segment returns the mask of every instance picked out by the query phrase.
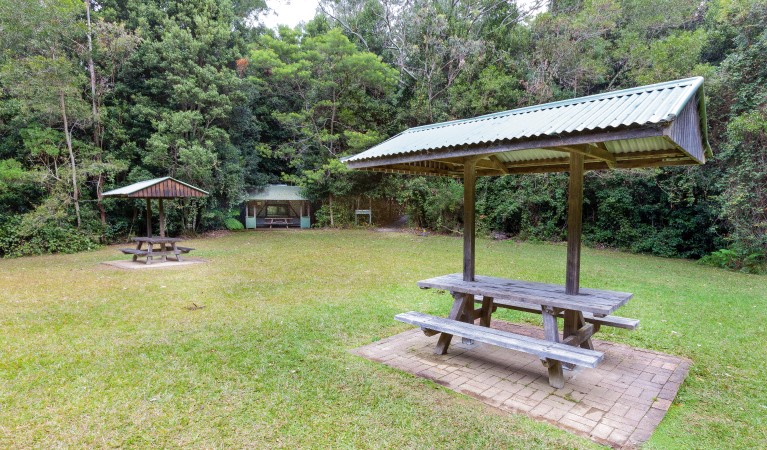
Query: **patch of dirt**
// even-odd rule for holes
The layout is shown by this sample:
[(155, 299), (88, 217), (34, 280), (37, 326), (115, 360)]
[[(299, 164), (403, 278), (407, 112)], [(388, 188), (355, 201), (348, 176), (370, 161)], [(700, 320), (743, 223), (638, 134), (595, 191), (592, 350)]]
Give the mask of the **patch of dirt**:
[(232, 233), (231, 231), (227, 230), (223, 229), (225, 230), (216, 230), (208, 231), (204, 233), (201, 234), (200, 237), (205, 238), (219, 238), (231, 235)]

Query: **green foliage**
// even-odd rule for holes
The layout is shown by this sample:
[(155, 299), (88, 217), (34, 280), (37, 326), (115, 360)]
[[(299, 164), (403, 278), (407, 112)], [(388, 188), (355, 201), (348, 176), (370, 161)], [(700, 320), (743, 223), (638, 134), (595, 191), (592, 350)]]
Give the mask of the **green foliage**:
[(407, 212), (413, 225), (423, 228), (430, 228), (442, 232), (456, 233), (460, 231), (462, 227), (463, 197), (463, 189), (461, 184), (452, 179), (430, 178), (409, 178), (400, 200), (405, 204)]
[(745, 252), (729, 249), (721, 249), (705, 256), (699, 260), (700, 264), (747, 273), (760, 274), (767, 274), (767, 259), (763, 253), (743, 253)]
[(235, 218), (229, 218), (225, 219), (224, 224), (227, 230), (232, 231), (239, 231), (244, 229), (244, 226), (241, 221)]
[[(210, 198), (168, 205), (169, 231), (180, 234), (224, 226), (246, 190), (285, 180), (300, 186), (315, 203), (316, 224), (347, 227), (354, 219), (352, 212), (361, 200), (384, 200), (409, 213), (415, 225), (447, 232), (461, 230), (462, 203), (461, 184), (452, 180), (409, 178), (348, 170), (338, 158), (364, 150), (410, 126), (498, 111), (553, 100), (694, 75), (706, 75), (709, 134), (716, 160), (702, 168), (598, 172), (587, 175), (583, 236), (588, 244), (670, 256), (697, 258), (726, 247), (743, 260), (767, 252), (767, 155), (767, 73), (763, 59), (767, 51), (767, 1), (597, 0), (550, 2), (548, 11), (525, 16), (526, 4), (485, 0), (382, 2), (374, 0), (321, 1), (321, 13), (304, 27), (270, 30), (252, 26), (264, 1), (194, 0), (103, 0), (93, 9), (90, 27), (85, 20), (85, 4), (74, 0), (0, 1), (0, 164), (0, 217), (20, 216), (23, 222), (41, 227), (50, 222), (99, 234), (104, 242), (135, 231), (142, 221), (133, 202), (101, 200), (103, 190), (157, 176), (172, 175), (210, 191)], [(478, 226), (485, 231), (498, 231), (524, 239), (560, 241), (566, 237), (566, 179), (562, 174), (482, 178), (478, 185)]]
[(14, 257), (38, 255), (50, 253), (74, 253), (94, 249), (99, 246), (93, 236), (81, 230), (53, 221), (49, 221), (37, 227), (30, 227), (17, 216), (0, 223), (0, 257)]

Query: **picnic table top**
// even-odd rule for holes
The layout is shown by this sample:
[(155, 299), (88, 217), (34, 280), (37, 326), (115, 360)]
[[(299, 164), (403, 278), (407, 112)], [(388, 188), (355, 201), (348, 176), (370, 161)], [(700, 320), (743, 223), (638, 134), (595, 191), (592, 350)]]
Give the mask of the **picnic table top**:
[(450, 274), (419, 281), (417, 285), (423, 289), (430, 288), (446, 290), (452, 292), (486, 296), (501, 299), (509, 299), (540, 306), (546, 306), (592, 313), (597, 316), (604, 316), (610, 314), (626, 303), (634, 294), (622, 292), (581, 288), (578, 295), (565, 295), (565, 286), (561, 285), (515, 280), (485, 276), (475, 276), (475, 281), (469, 282), (463, 280), (462, 274)]
[(159, 237), (135, 237), (131, 239), (135, 242), (139, 242), (158, 243), (167, 243), (180, 242), (184, 240), (179, 238)]

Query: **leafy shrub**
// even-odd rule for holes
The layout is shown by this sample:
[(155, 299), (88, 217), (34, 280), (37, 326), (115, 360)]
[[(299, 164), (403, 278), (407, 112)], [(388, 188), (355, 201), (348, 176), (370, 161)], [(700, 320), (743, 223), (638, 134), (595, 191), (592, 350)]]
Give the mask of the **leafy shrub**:
[(241, 221), (235, 218), (231, 218), (224, 219), (224, 224), (227, 229), (231, 231), (237, 231), (245, 229)]
[(767, 274), (767, 258), (763, 253), (757, 252), (751, 252), (733, 249), (721, 249), (705, 256), (699, 260), (700, 264), (748, 273), (763, 274)]
[(74, 253), (82, 251), (95, 249), (99, 246), (94, 237), (83, 231), (68, 225), (64, 225), (53, 222), (48, 222), (36, 228), (23, 227), (21, 218), (16, 217), (5, 222), (0, 227), (0, 257), (15, 257), (53, 253)]

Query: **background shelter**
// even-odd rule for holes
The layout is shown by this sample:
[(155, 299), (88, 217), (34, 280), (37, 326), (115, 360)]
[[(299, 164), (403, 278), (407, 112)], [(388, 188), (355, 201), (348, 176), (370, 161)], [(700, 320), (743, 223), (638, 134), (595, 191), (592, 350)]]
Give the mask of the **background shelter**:
[(244, 199), (245, 219), (246, 228), (252, 229), (272, 226), (276, 224), (292, 227), (311, 228), (311, 205), (309, 201), (301, 192), (301, 188), (296, 186), (280, 185), (268, 185), (261, 189), (248, 192)]
[(147, 237), (152, 237), (152, 231), (151, 218), (152, 214), (151, 199), (158, 199), (159, 215), (159, 229), (160, 237), (165, 237), (165, 220), (163, 199), (191, 198), (206, 197), (209, 193), (201, 189), (170, 177), (162, 177), (136, 183), (117, 189), (106, 192), (102, 196), (107, 197), (136, 198), (142, 198), (146, 199), (146, 213)]
[[(472, 118), (411, 128), (364, 152), (343, 160), (352, 169), (423, 175), (461, 177), (464, 185), (464, 239), (462, 275), (449, 275), (419, 282), (419, 286), (450, 290), (455, 299), (448, 321), (412, 312), (397, 316), (399, 320), (422, 326), (430, 334), (441, 333), (435, 352), (446, 353), (453, 333), (448, 330), (458, 330), (481, 338), (498, 339), (472, 324), (478, 315), (484, 319), (479, 324), (488, 327), (494, 298), (509, 298), (536, 303), (543, 316), (546, 339), (565, 356), (601, 359), (601, 355), (593, 354), (590, 336), (599, 329), (585, 324), (583, 312), (609, 303), (609, 307), (596, 312), (602, 318), (627, 301), (632, 294), (589, 290), (579, 291), (584, 170), (703, 164), (711, 154), (706, 132), (703, 78), (696, 77), (506, 111)], [(564, 287), (475, 276), (475, 182), (477, 176), (569, 171), (567, 261)], [(545, 360), (551, 386), (563, 387), (562, 358), (548, 355)], [(592, 351), (579, 355), (559, 346), (556, 316), (564, 315), (563, 343)], [(484, 296), (481, 313), (474, 311), (475, 293)], [(533, 344), (527, 344), (527, 349), (507, 347), (534, 353)], [(516, 336), (505, 336), (509, 342), (520, 345)], [(601, 304), (594, 304), (596, 295), (607, 299)]]

